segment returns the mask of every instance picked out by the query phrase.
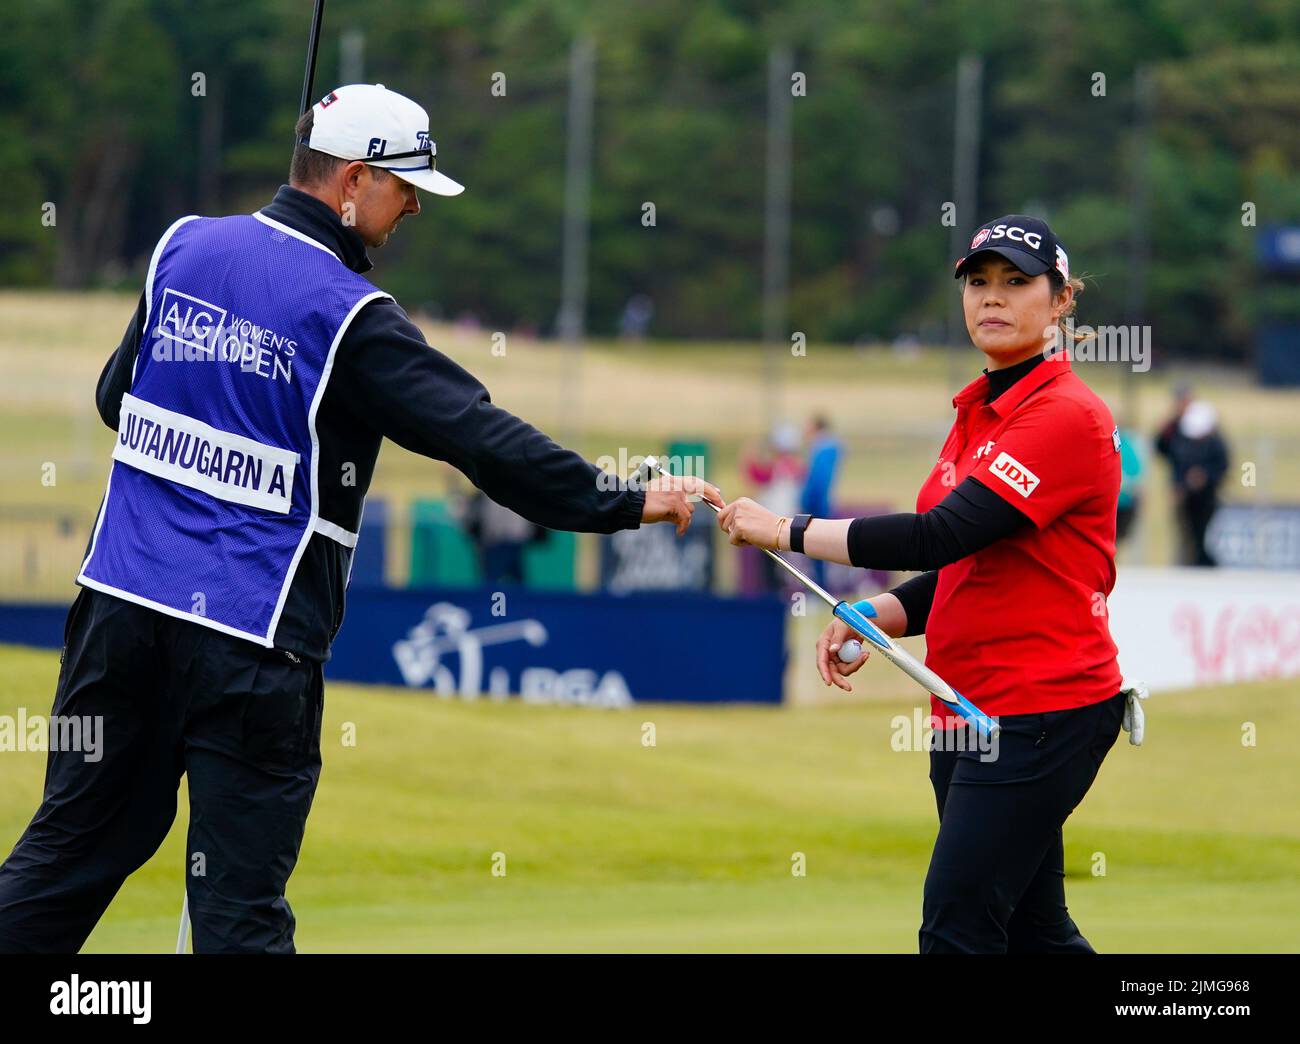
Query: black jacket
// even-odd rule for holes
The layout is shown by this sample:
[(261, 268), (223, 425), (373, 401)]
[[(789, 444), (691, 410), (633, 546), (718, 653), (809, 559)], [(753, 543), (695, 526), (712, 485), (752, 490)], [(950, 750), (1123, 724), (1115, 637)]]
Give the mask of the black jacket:
[[(1216, 428), (1203, 438), (1191, 439), (1180, 432), (1177, 417), (1165, 426), (1155, 440), (1155, 449), (1170, 462), (1174, 487), (1183, 494), (1210, 499), (1216, 496), (1218, 488), (1226, 475), (1229, 464), (1229, 451), (1226, 441)], [(1201, 468), (1205, 474), (1205, 484), (1194, 490), (1187, 485), (1188, 473), (1194, 468)]]
[[(370, 485), (382, 439), (386, 436), (408, 450), (452, 464), (495, 501), (550, 529), (607, 533), (639, 526), (646, 494), (623, 487), (605, 491), (596, 484), (601, 470), (522, 420), (493, 404), (485, 387), (468, 371), (430, 346), (396, 302), (380, 298), (361, 308), (341, 341), (316, 420), (319, 443), (319, 509), (321, 518), (352, 532), (358, 531), (363, 500)], [(343, 618), (345, 590), (351, 551), (329, 537), (313, 534), (295, 575), (275, 637), (276, 646), (324, 661)], [(324, 244), (353, 271), (363, 274), (373, 268), (359, 234), (321, 201), (286, 184), (262, 213)], [(116, 431), (122, 394), (129, 390), (146, 304), (143, 293), (134, 318), (99, 378), (96, 398), (100, 416)]]

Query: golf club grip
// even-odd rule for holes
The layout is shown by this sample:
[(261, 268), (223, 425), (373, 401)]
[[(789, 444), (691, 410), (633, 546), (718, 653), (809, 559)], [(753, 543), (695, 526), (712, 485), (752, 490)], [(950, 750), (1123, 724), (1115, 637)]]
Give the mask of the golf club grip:
[(834, 607), (834, 615), (881, 651), (887, 658), (935, 696), (952, 706), (963, 717), (974, 724), (986, 736), (993, 736), (1000, 730), (997, 723), (908, 653), (897, 645), (869, 620), (867, 613), (855, 605), (842, 601)]
[(1000, 730), (999, 724), (992, 718), (988, 716), (966, 698), (949, 686), (949, 690), (955, 699), (952, 705), (956, 707), (963, 717), (976, 725), (979, 730), (984, 736), (991, 737), (997, 735)]

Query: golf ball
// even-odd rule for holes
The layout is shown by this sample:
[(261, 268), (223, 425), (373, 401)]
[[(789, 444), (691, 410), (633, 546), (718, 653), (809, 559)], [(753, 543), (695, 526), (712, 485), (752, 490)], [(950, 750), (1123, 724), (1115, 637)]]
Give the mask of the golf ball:
[(850, 639), (842, 644), (838, 652), (838, 656), (841, 661), (845, 663), (851, 663), (855, 662), (860, 658), (862, 651), (862, 643), (857, 639)]

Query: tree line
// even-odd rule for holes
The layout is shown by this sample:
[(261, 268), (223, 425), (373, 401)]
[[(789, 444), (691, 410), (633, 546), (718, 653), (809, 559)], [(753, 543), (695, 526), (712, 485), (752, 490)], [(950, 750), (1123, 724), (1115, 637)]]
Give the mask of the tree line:
[[(969, 53), (983, 58), (977, 212), (955, 216), (965, 229), (1004, 212), (1033, 211), (1051, 220), (1089, 284), (1079, 321), (1150, 323), (1157, 353), (1241, 360), (1262, 317), (1300, 320), (1295, 282), (1261, 279), (1254, 258), (1260, 226), (1300, 223), (1300, 2), (1149, 0), (969, 4), (950, 0), (659, 0), (655, 4), (524, 0), (488, 4), (466, 0), (331, 0), (317, 69), (317, 96), (336, 84), (346, 64), (340, 33), (363, 39), (362, 78), (407, 93), (429, 108), (440, 167), (468, 186), (462, 197), (424, 200), (425, 212), (377, 256), (373, 278), (407, 305), (451, 318), (471, 316), (489, 328), (552, 331), (559, 305), (569, 53), (574, 37), (589, 35), (596, 45), (587, 329), (611, 335), (634, 294), (653, 304), (649, 333), (664, 337), (754, 338), (761, 332), (769, 51), (789, 45), (801, 83), (792, 100), (789, 327), (814, 340), (940, 339), (951, 301), (950, 213), (957, 61)], [(253, 211), (286, 179), (311, 9), (310, 0), (36, 0), (8, 10), (0, 43), (0, 143), (8, 189), (0, 217), (0, 283), (16, 286), (137, 286), (156, 238), (179, 214)], [(1146, 275), (1136, 265), (1133, 202), (1137, 177), (1144, 178)], [(1134, 85), (1140, 68), (1151, 75), (1150, 132), (1142, 137)]]

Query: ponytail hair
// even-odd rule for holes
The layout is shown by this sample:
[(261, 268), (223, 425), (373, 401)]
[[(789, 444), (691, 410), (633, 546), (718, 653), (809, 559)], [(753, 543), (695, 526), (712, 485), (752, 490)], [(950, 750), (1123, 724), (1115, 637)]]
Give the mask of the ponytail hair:
[[(1087, 340), (1090, 335), (1068, 330), (1065, 321), (1069, 318), (1073, 317), (1077, 309), (1079, 297), (1086, 287), (1083, 278), (1071, 277), (1067, 284), (1073, 288), (1074, 294), (1070, 303), (1061, 313), (1058, 325), (1059, 335), (1058, 344), (1064, 346), (1069, 340), (1077, 343)], [(1057, 296), (1064, 290), (1067, 281), (1057, 269), (1051, 269), (1048, 273), (1052, 296)]]

